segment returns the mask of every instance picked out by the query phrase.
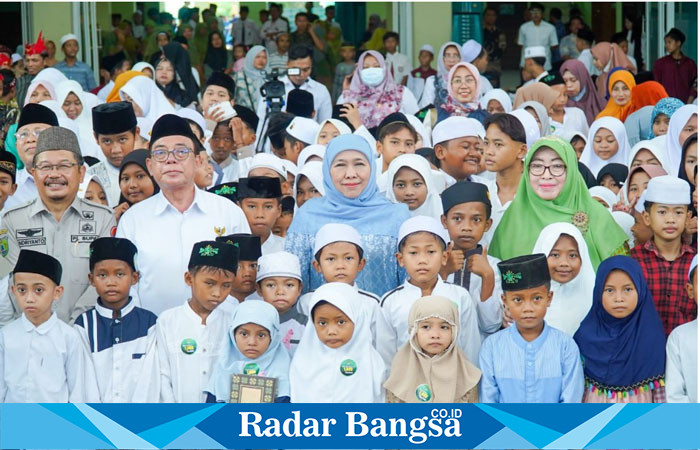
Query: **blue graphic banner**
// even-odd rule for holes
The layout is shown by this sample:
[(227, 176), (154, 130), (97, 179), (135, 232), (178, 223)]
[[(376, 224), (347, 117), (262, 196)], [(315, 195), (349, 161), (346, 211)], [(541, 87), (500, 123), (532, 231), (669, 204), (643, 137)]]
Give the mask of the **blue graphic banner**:
[(2, 404), (0, 408), (0, 448), (47, 449), (182, 449), (323, 448), (330, 449), (375, 448), (582, 449), (696, 449), (700, 448), (700, 404), (500, 404), (230, 404)]

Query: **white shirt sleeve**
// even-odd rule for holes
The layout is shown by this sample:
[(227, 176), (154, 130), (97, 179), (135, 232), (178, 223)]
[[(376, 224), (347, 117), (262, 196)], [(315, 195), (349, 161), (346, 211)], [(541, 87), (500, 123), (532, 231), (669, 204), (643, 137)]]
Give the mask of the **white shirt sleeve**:
[(421, 101), (419, 105), (419, 110), (431, 104), (433, 104), (436, 96), (435, 81), (435, 76), (429, 76), (425, 81), (425, 85), (423, 95)]
[(463, 289), (461, 301), (460, 333), (459, 340), (460, 347), (469, 360), (478, 367), (479, 361), (478, 357), (481, 343), (476, 309), (474, 306), (472, 298), (466, 290)]
[(69, 401), (72, 403), (97, 403), (101, 401), (99, 388), (97, 382), (95, 369), (91, 357), (78, 332), (73, 327), (68, 330), (72, 335), (69, 340), (69, 350), (67, 360), (65, 364), (66, 372), (66, 380), (69, 393)]
[(497, 332), (500, 328), (502, 323), (503, 317), (502, 301), (501, 300), (500, 273), (497, 266), (497, 261), (489, 258), (489, 264), (494, 272), (494, 288), (490, 297), (482, 302), (480, 297), (481, 293), (479, 291), (479, 297), (473, 299), (477, 306), (479, 329), (485, 334), (491, 334)]
[(404, 87), (402, 97), (401, 108), (401, 112), (412, 115), (416, 113), (419, 109), (417, 101), (415, 97), (412, 92), (408, 88)]
[[(668, 403), (688, 403), (690, 400), (686, 389), (686, 385), (682, 371), (680, 357), (681, 348), (679, 340), (680, 334), (674, 331), (669, 336), (666, 347), (666, 371), (665, 375), (666, 389), (666, 399)], [(695, 374), (690, 375), (695, 376)]]
[(549, 36), (549, 43), (550, 47), (557, 46), (559, 43), (558, 38), (556, 32), (556, 28), (553, 26), (551, 26)]
[(384, 304), (388, 307), (382, 306), (381, 308), (381, 312), (384, 318), (384, 322), (386, 326), (377, 328), (377, 343), (376, 348), (379, 353), (385, 362), (390, 366), (392, 360), (398, 349), (398, 334), (396, 329), (391, 323), (391, 311), (390, 304)]
[(167, 346), (167, 339), (163, 329), (165, 325), (159, 319), (156, 323), (156, 349), (158, 356), (160, 371), (160, 401), (164, 403), (172, 403), (176, 402), (173, 387), (171, 381), (172, 377)]
[(315, 89), (314, 95), (319, 97), (320, 102), (315, 116), (315, 120), (320, 123), (332, 117), (332, 103), (330, 95), (327, 88), (323, 84), (318, 83)]
[(130, 400), (133, 403), (157, 403), (160, 398), (160, 364), (157, 346), (156, 330), (156, 326), (152, 326), (149, 330), (147, 336), (148, 341), (145, 359), (139, 379), (139, 383), (137, 384)]
[(0, 328), (17, 318), (19, 315), (14, 306), (10, 297), (9, 287), (10, 275), (8, 275), (0, 279)]

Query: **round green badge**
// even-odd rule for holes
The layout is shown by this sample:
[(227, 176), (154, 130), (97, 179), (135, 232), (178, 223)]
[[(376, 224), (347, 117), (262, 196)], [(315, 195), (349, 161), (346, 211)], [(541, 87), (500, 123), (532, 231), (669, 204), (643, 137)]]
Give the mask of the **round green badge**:
[(260, 367), (255, 363), (247, 363), (243, 368), (243, 374), (246, 375), (258, 375), (260, 371)]
[(190, 338), (185, 338), (181, 343), (181, 349), (183, 353), (188, 354), (193, 354), (195, 353), (197, 348), (197, 344), (195, 340)]
[(422, 384), (417, 387), (415, 393), (416, 397), (419, 401), (426, 402), (430, 401), (432, 398), (432, 393), (429, 386), (426, 384)]
[(343, 361), (342, 360), (340, 367), (340, 371), (343, 375), (348, 376), (352, 376), (357, 370), (357, 366), (355, 362), (351, 359), (347, 359)]

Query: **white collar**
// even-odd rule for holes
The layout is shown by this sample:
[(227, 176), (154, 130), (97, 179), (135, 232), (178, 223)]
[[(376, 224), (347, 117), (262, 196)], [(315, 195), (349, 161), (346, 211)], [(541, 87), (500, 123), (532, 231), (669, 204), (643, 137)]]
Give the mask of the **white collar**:
[[(96, 312), (101, 316), (109, 319), (113, 319), (113, 310), (105, 307), (101, 305), (99, 299), (96, 303), (95, 308)], [(121, 320), (133, 310), (135, 306), (132, 298), (130, 297), (127, 303), (120, 311), (120, 316), (118, 320)]]
[[(193, 184), (194, 191), (194, 198), (192, 202), (188, 207), (186, 211), (190, 210), (195, 206), (203, 212), (206, 213), (210, 212), (206, 201), (207, 199), (205, 193)], [(179, 212), (169, 201), (164, 195), (162, 190), (154, 196), (156, 204), (154, 210), (155, 214), (158, 215), (164, 212), (169, 207)]]
[(21, 317), (22, 324), (25, 332), (31, 332), (35, 331), (40, 334), (43, 335), (47, 334), (54, 325), (57, 324), (58, 320), (56, 313), (52, 313), (50, 317), (44, 322), (38, 326), (36, 326), (28, 320), (24, 312)]

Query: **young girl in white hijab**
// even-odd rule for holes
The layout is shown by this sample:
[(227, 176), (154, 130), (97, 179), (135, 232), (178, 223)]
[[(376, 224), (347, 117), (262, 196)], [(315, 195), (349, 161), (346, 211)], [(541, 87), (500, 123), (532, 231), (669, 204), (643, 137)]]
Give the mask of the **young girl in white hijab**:
[(334, 282), (323, 285), (314, 291), (310, 305), (311, 315), (290, 367), (290, 386), (292, 403), (384, 403), (384, 391), (382, 384), (386, 376), (386, 367), (381, 357), (372, 344), (371, 321), (368, 310), (362, 307), (363, 303), (357, 290), (345, 283)]
[(274, 306), (262, 301), (250, 301), (239, 304), (234, 311), (228, 333), (228, 351), (224, 353), (215, 366), (206, 390), (207, 394), (207, 402), (229, 402), (231, 396), (232, 374), (253, 375), (277, 379), (277, 387), (274, 399), (265, 399), (267, 403), (289, 403), (289, 371), (290, 359), (287, 351), (281, 344), (279, 316)]
[(572, 224), (560, 222), (548, 225), (541, 231), (532, 252), (546, 254), (551, 278), (551, 289), (554, 293), (553, 299), (547, 311), (545, 318), (547, 324), (560, 330), (571, 336), (577, 331), (580, 323), (591, 308), (593, 288), (595, 280), (595, 275), (588, 251), (588, 247), (580, 231)]
[(144, 76), (136, 76), (130, 80), (123, 86), (119, 92), (121, 100), (129, 102), (133, 105), (136, 117), (144, 117), (148, 119), (154, 124), (163, 114), (174, 114), (175, 110), (166, 97), (153, 80)]
[(611, 190), (604, 186), (595, 186), (588, 189), (591, 196), (605, 207), (611, 212), (613, 211), (613, 206), (619, 201), (619, 197)]
[(352, 131), (347, 124), (340, 120), (330, 118), (332, 119), (327, 119), (320, 124), (319, 130), (314, 141), (315, 144), (327, 145), (330, 140), (340, 135), (347, 134), (352, 134)]
[(642, 165), (656, 165), (660, 166), (668, 173), (672, 173), (671, 168), (666, 159), (665, 136), (661, 136), (650, 140), (644, 140), (640, 141), (631, 148), (629, 155), (629, 161), (627, 165), (630, 171), (635, 168)]
[(323, 184), (323, 165), (321, 161), (308, 161), (300, 170), (295, 177), (293, 190), (297, 208), (299, 208), (309, 199), (323, 196), (325, 192)]
[(388, 403), (478, 403), (478, 384), (482, 373), (467, 358), (457, 344), (457, 338), (459, 334), (459, 312), (456, 304), (447, 298), (438, 296), (429, 296), (418, 299), (412, 306), (409, 315), (409, 328), (410, 338), (399, 350), (393, 360), (389, 377), (384, 385)]
[(607, 116), (596, 120), (591, 124), (586, 145), (580, 158), (580, 162), (583, 163), (592, 173), (596, 178), (599, 170), (604, 166), (611, 163), (627, 164), (629, 157), (629, 146), (624, 125), (621, 121), (613, 117)]
[(502, 89), (493, 89), (486, 92), (481, 98), (480, 103), (482, 109), (486, 110), (489, 114), (504, 113), (508, 113), (512, 111), (512, 102), (510, 97), (507, 92)]
[(391, 184), (385, 192), (388, 199), (395, 203), (404, 203), (408, 205), (411, 216), (416, 216), (420, 215), (433, 217), (439, 220), (442, 213), (442, 205), (439, 191), (433, 184), (433, 176), (429, 163), (424, 157), (414, 154), (403, 154), (394, 159), (389, 166), (387, 179)]

